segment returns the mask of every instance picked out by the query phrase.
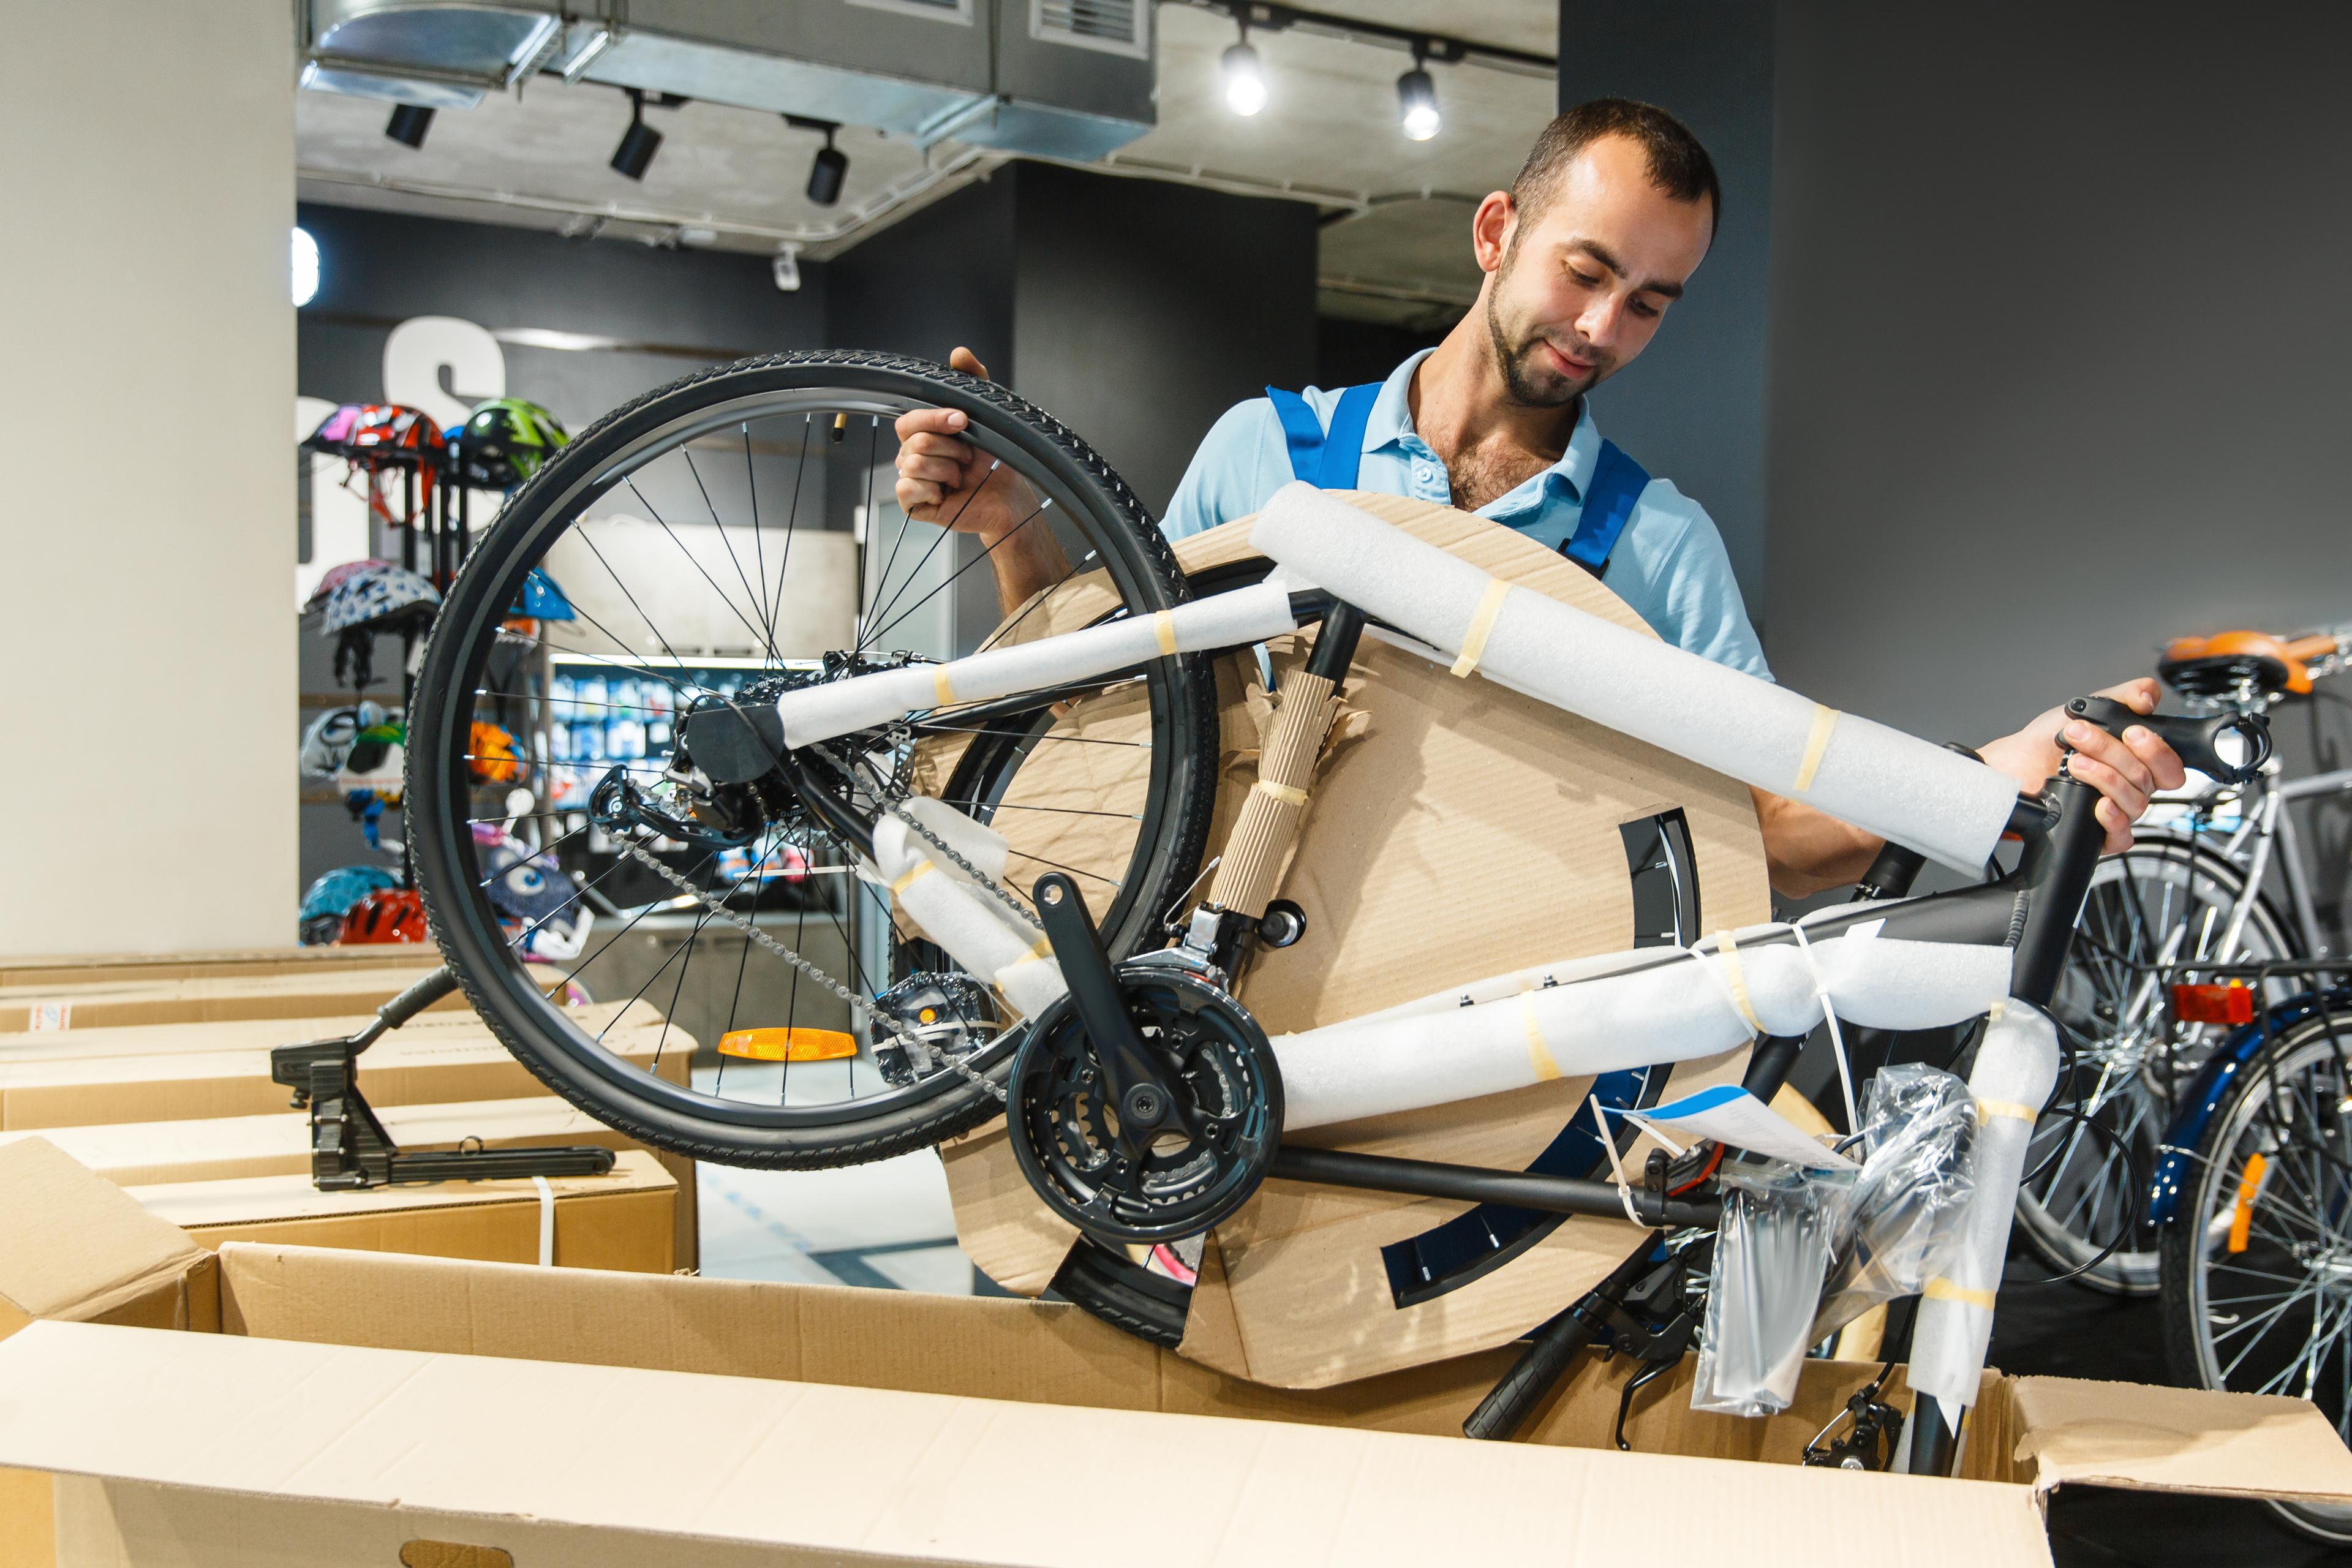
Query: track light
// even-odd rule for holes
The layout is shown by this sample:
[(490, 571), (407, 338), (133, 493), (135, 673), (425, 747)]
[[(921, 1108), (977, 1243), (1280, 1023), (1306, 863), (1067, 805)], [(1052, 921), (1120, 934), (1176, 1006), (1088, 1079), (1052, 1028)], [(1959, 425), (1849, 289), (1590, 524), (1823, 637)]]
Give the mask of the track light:
[(1268, 90), (1257, 52), (1247, 41), (1245, 32), (1241, 41), (1226, 49), (1222, 57), (1221, 70), (1225, 101), (1230, 110), (1238, 116), (1252, 117), (1261, 111), (1268, 100)]
[(663, 142), (663, 135), (644, 123), (643, 114), (645, 100), (641, 89), (627, 89), (632, 106), (631, 122), (610, 162), (610, 166), (625, 177), (641, 181)]
[(823, 133), (826, 144), (815, 153), (805, 188), (807, 199), (818, 206), (833, 206), (840, 198), (848, 165), (847, 155), (837, 149), (834, 141), (841, 126), (835, 122), (787, 113), (782, 118), (794, 128)]
[(1433, 138), (1441, 128), (1441, 117), (1433, 79), (1416, 54), (1415, 67), (1397, 79), (1402, 129), (1406, 138), (1417, 142), (1425, 142)]
[(435, 116), (436, 109), (403, 102), (394, 108), (385, 128), (385, 136), (414, 149), (421, 149)]

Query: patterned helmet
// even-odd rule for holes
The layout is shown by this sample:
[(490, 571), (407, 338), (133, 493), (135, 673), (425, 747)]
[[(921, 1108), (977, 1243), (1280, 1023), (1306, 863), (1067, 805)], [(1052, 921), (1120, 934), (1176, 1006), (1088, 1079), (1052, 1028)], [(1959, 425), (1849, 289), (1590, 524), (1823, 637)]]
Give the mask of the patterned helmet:
[(527, 951), (536, 947), (541, 938), (555, 942), (584, 932), (587, 921), (577, 889), (551, 855), (536, 853), (494, 823), (475, 823), (473, 828), (485, 894), (501, 919), (530, 927)]
[(437, 469), (447, 462), (447, 446), (442, 431), (422, 410), (397, 405), (373, 405), (362, 408), (340, 450), (360, 467), (373, 468), (418, 466)]
[(366, 627), (387, 629), (399, 622), (429, 620), (440, 604), (440, 595), (429, 581), (418, 574), (387, 563), (370, 563), (341, 579), (326, 596), (324, 635), (333, 635), (348, 629)]
[(355, 865), (333, 868), (315, 880), (306, 891), (300, 902), (298, 918), (300, 942), (305, 945), (326, 945), (339, 940), (347, 910), (369, 894), (398, 888), (398, 878), (389, 870), (376, 866)]
[(301, 614), (307, 615), (323, 610), (334, 591), (351, 577), (362, 572), (379, 569), (397, 569), (396, 563), (378, 557), (340, 563), (329, 568), (321, 576), (302, 608)]
[(520, 776), (523, 765), (512, 734), (497, 724), (476, 721), (470, 726), (467, 757), (468, 770), (476, 785), (509, 784)]
[(546, 408), (520, 398), (497, 398), (479, 404), (469, 415), (457, 439), (459, 472), (467, 485), (506, 490), (529, 479), (552, 453), (569, 442), (568, 433)]
[(419, 895), (413, 889), (394, 889), (372, 892), (361, 899), (345, 913), (338, 940), (344, 944), (423, 942), (430, 939)]
[(343, 767), (361, 732), (368, 728), (399, 723), (399, 710), (388, 710), (373, 701), (362, 701), (354, 706), (333, 709), (319, 716), (305, 731), (300, 747), (300, 767), (306, 776), (333, 779)]
[(367, 409), (364, 405), (346, 404), (336, 407), (301, 445), (304, 448), (343, 457), (351, 456), (350, 442)]

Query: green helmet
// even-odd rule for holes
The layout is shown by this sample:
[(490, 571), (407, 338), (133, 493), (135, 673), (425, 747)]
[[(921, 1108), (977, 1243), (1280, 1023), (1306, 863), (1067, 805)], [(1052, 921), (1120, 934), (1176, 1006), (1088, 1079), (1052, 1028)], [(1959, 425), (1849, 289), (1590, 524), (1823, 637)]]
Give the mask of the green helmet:
[(471, 411), (456, 439), (463, 479), (470, 487), (509, 489), (528, 480), (554, 451), (568, 443), (568, 434), (545, 407), (520, 398), (499, 398), (483, 402)]

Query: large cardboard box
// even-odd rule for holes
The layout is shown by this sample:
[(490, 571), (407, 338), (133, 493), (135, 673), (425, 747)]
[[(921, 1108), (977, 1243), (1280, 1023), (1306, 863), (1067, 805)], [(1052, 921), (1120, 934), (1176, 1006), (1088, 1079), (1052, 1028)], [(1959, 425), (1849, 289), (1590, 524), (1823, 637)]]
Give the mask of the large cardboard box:
[(164, 980), (205, 977), (252, 977), (337, 970), (411, 967), (422, 972), (442, 963), (438, 948), (427, 942), (342, 946), (299, 946), (175, 952), (34, 955), (0, 955), (0, 987), (54, 987), (126, 980)]
[[(0, 975), (0, 1023), (10, 1029), (51, 1031), (129, 1025), (285, 1018), (368, 1013), (422, 977), (425, 965), (394, 961), (362, 966), (302, 965), (277, 973), (219, 973), (205, 967), (183, 976), (131, 972), (74, 984), (19, 983)], [(434, 1005), (441, 1010), (468, 1011), (463, 994), (455, 993)], [(541, 979), (551, 988), (562, 980), (562, 970), (541, 964)]]
[[(1498, 973), (1670, 940), (1631, 858), (1650, 824), (1670, 822), (1688, 845), (1684, 891), (1696, 919), (1680, 940), (1770, 919), (1765, 861), (1751, 795), (1744, 784), (1485, 680), (1463, 680), (1416, 655), (1367, 637), (1352, 666), (1346, 700), (1358, 712), (1324, 763), (1282, 893), (1306, 910), (1307, 933), (1293, 946), (1255, 955), (1239, 997), (1272, 1034), (1339, 1022)], [(1468, 1205), (1273, 1181), (1211, 1237), (1188, 1318), (1183, 1352), (1223, 1370), (1287, 1387), (1324, 1386), (1511, 1342), (1607, 1275), (1641, 1243), (1639, 1232), (1620, 1219), (1546, 1220), (1485, 1252), (1461, 1241), (1478, 1223), (1445, 1229)], [(1507, 1094), (1313, 1131), (1297, 1141), (1316, 1146), (1516, 1170), (1529, 1168), (1581, 1110), (1592, 1079), (1572, 1076)], [(943, 1148), (961, 1244), (991, 1279), (1026, 1295), (1047, 1289), (1076, 1237), (1027, 1190), (998, 1121)], [(1636, 616), (1588, 573), (1513, 531), (1465, 513), (1402, 498), (1349, 494), (1352, 502), (1511, 583), (1652, 637)], [(1255, 780), (1260, 726), (1268, 707), (1253, 657), (1220, 660), (1224, 763), (1212, 854)], [(1146, 753), (1078, 745), (1043, 749), (1013, 781), (1025, 805), (1086, 806), (1112, 761)], [(1049, 809), (997, 817), (1017, 850), (1052, 865), (1101, 865), (1099, 840), (1125, 825)], [(1097, 739), (1139, 738), (1148, 720), (1130, 688), (1076, 705), (1058, 722)], [(1247, 519), (1179, 542), (1179, 560), (1195, 573), (1250, 557)], [(1106, 608), (1075, 584), (1022, 624), (1019, 640), (1087, 621)], [(1673, 1067), (1664, 1098), (1739, 1079), (1746, 1048)], [(1391, 1256), (1423, 1247), (1452, 1261), (1402, 1303), (1392, 1288)], [(1307, 653), (1306, 637), (1269, 641), (1277, 694)], [(1652, 1145), (1643, 1141), (1626, 1157), (1637, 1171)]]
[(218, 1258), (219, 1334), (37, 1322), (0, 1347), (0, 1463), (27, 1469), (0, 1484), (0, 1528), (23, 1563), (206, 1568), (268, 1558), (324, 1567), (407, 1563), (614, 1565), (684, 1558), (724, 1567), (824, 1560), (1094, 1566), (1108, 1549), (1148, 1564), (1646, 1561), (1665, 1552), (1757, 1564), (1818, 1563), (1827, 1541), (1927, 1564), (2048, 1564), (2040, 1508), (2052, 1489), (2075, 1485), (2352, 1502), (2352, 1458), (2313, 1406), (2293, 1400), (1987, 1374), (1958, 1480), (1801, 1468), (1800, 1448), (1873, 1368), (1812, 1363), (1791, 1411), (1759, 1423), (1690, 1413), (1685, 1373), (1636, 1402), (1626, 1455), (1607, 1446), (1623, 1367), (1589, 1362), (1522, 1444), (1474, 1445), (1453, 1434), (1510, 1356), (1499, 1350), (1314, 1392), (1272, 1390), (1152, 1349), (1062, 1305), (508, 1266), (235, 1244)]

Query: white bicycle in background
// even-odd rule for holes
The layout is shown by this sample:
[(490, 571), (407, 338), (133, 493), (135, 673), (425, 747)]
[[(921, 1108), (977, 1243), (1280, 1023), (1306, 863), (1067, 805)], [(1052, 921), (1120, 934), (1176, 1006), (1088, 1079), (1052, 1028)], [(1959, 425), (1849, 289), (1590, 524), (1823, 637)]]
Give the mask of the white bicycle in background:
[[(2139, 826), (2133, 848), (2099, 864), (2052, 1009), (2071, 1058), (2057, 1097), (2037, 1128), (2019, 1205), (2020, 1232), (2041, 1260), (2105, 1293), (2141, 1297), (2158, 1289), (2158, 1227), (2149, 1214), (2148, 1188), (2181, 1099), (2222, 1029), (2177, 1018), (2159, 971), (2170, 965), (2324, 958), (2337, 945), (2320, 918), (2305, 836), (2291, 805), (2352, 794), (2352, 768), (2288, 778), (2274, 755), (2252, 783), (2230, 786), (2193, 773), (2189, 787), (2161, 796)], [(2242, 630), (2171, 642), (2157, 671), (2175, 690), (2207, 710), (2254, 715), (2314, 691), (2314, 681), (2342, 670), (2352, 653), (2352, 626), (2287, 639)], [(2273, 981), (2266, 1002), (2283, 1001), (2287, 982)]]

